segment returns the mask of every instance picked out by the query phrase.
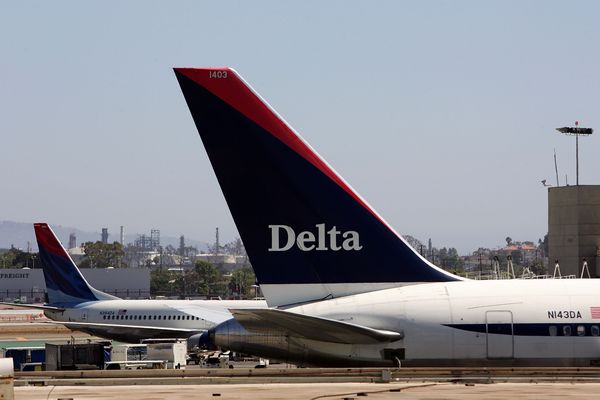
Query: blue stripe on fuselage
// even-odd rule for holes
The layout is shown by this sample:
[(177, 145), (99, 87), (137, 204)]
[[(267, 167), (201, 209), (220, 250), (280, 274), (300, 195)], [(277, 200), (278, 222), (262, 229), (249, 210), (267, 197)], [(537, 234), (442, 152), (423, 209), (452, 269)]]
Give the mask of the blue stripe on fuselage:
[[(444, 326), (466, 331), (480, 333), (501, 334), (508, 335), (513, 334), (516, 336), (599, 336), (600, 332), (600, 322), (598, 323), (525, 323), (503, 324), (445, 324)], [(578, 331), (578, 327), (583, 327), (583, 331)], [(570, 329), (570, 335), (566, 334)], [(569, 326), (569, 330), (564, 328)]]

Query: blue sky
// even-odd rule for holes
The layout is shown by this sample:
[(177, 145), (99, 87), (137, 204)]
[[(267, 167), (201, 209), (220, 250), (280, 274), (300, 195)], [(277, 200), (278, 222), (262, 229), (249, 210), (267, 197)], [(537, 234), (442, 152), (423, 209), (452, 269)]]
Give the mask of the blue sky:
[[(355, 1), (161, 2), (3, 2), (0, 6), (0, 117), (2, 203), (0, 219), (25, 222), (42, 221), (96, 231), (106, 225), (115, 236), (121, 224), (130, 232), (147, 232), (155, 226), (166, 235), (181, 235), (211, 241), (218, 225), (226, 242), (238, 235), (173, 74), (172, 66), (233, 66), (329, 163), (401, 233), (408, 233), (424, 241), (431, 237), (435, 246), (454, 246), (464, 253), (482, 246), (498, 246), (507, 235), (516, 240), (537, 240), (547, 232), (547, 193), (539, 181), (545, 178), (554, 183), (553, 148), (557, 151), (561, 184), (575, 182), (574, 139), (560, 135), (554, 129), (580, 120), (584, 126), (599, 127), (597, 105), (600, 86), (599, 2), (505, 1), (359, 2)], [(597, 135), (580, 140), (580, 183), (600, 184), (599, 139)]]

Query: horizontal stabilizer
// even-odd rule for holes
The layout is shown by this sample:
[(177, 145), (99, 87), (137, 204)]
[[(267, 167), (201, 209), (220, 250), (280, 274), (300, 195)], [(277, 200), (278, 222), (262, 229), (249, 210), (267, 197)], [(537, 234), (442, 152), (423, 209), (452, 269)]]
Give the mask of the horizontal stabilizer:
[(65, 311), (65, 308), (45, 305), (27, 304), (16, 303), (4, 302), (0, 302), (1, 305), (5, 305), (24, 308), (43, 310), (54, 311), (58, 311), (60, 312)]
[(242, 326), (249, 331), (258, 332), (280, 331), (292, 336), (315, 340), (347, 344), (370, 344), (396, 341), (402, 339), (403, 334), (398, 332), (378, 330), (362, 326), (319, 317), (310, 316), (274, 309), (230, 309), (231, 313)]

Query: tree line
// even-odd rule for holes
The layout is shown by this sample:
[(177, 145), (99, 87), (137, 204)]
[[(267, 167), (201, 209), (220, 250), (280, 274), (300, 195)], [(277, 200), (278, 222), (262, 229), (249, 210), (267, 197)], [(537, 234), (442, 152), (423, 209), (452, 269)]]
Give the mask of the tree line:
[(195, 261), (194, 268), (156, 268), (151, 272), (150, 291), (153, 296), (162, 295), (185, 297), (194, 296), (230, 298), (240, 298), (245, 299), (255, 297), (257, 289), (255, 285), (256, 279), (252, 269), (248, 267), (237, 269), (228, 274), (222, 269), (202, 260)]

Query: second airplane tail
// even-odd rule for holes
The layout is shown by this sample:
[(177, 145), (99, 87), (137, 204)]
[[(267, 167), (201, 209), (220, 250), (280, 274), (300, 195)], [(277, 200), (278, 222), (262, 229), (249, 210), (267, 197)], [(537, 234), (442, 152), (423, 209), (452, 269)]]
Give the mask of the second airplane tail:
[(87, 282), (48, 224), (44, 223), (35, 223), (34, 228), (41, 258), (48, 297), (48, 303), (51, 305), (80, 303), (90, 301), (116, 299), (118, 298), (95, 289)]
[(249, 256), (262, 290), (270, 306), (278, 306), (381, 289), (408, 283), (447, 281), (461, 279), (434, 266), (416, 252), (231, 68), (176, 68), (175, 73), (199, 133)]

